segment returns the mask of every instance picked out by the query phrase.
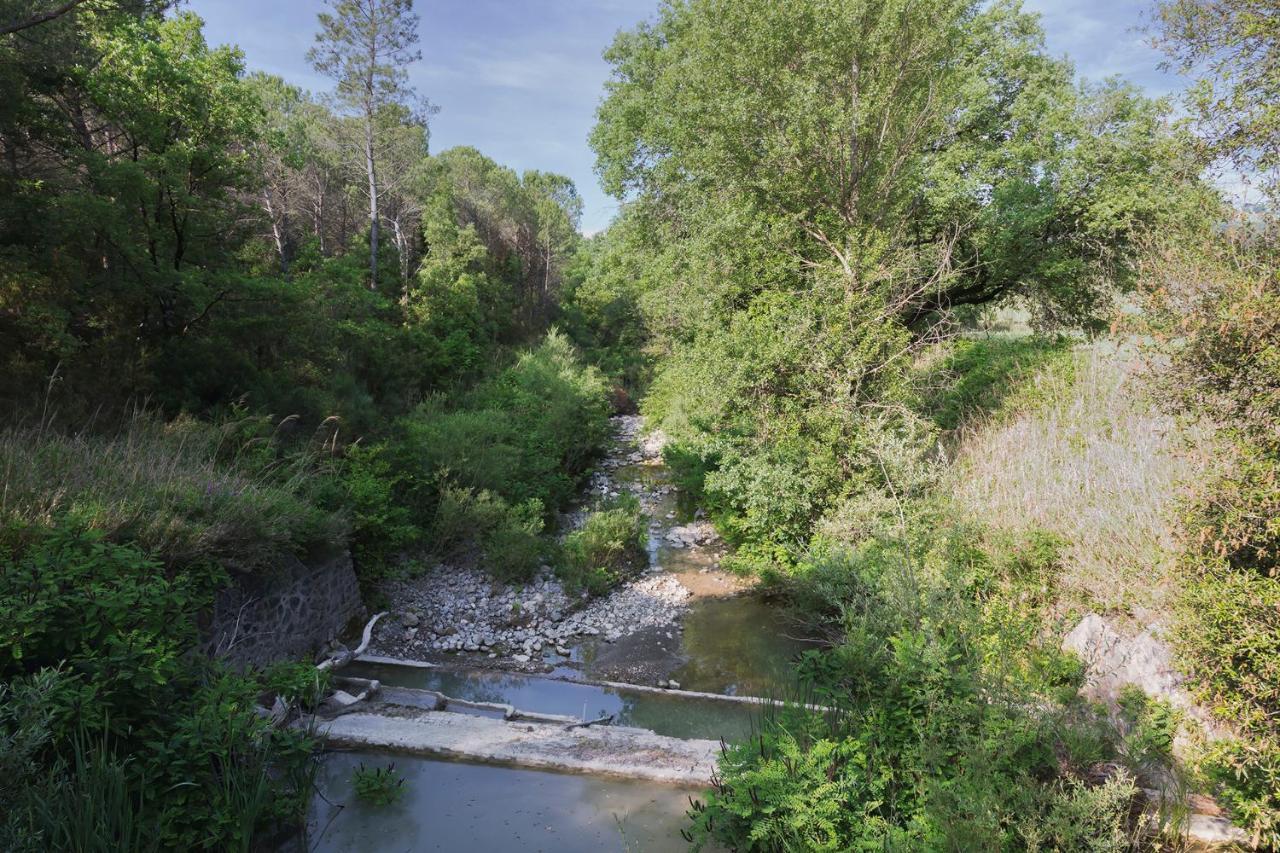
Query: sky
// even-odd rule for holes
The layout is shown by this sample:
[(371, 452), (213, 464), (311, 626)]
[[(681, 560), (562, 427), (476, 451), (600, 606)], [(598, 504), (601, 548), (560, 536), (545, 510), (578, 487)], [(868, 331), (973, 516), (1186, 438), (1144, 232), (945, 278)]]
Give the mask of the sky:
[[(432, 151), (468, 144), (517, 171), (532, 169), (557, 172), (572, 177), (584, 201), (583, 232), (590, 234), (604, 228), (617, 210), (617, 202), (602, 192), (594, 172), (594, 158), (587, 141), (609, 69), (601, 55), (616, 33), (652, 16), (659, 0), (417, 0), (423, 59), (409, 71), (415, 88), (440, 108), (431, 125)], [(1151, 4), (1142, 0), (1023, 0), (1026, 7), (1042, 14), (1051, 53), (1070, 56), (1081, 75), (1093, 79), (1119, 74), (1160, 96), (1178, 89), (1180, 80), (1158, 70), (1159, 54), (1145, 44), (1138, 28)], [(330, 84), (311, 69), (304, 58), (317, 30), (316, 14), (324, 8), (324, 0), (188, 0), (186, 7), (204, 18), (209, 43), (239, 45), (250, 69), (271, 72), (314, 92), (326, 91)]]

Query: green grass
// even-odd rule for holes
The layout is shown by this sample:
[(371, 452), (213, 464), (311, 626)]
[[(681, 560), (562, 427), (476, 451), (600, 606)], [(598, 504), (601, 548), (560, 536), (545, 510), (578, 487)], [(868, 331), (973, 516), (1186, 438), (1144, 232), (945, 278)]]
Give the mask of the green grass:
[(22, 530), (46, 528), (63, 518), (82, 528), (99, 531), (111, 541), (134, 543), (170, 567), (208, 560), (234, 571), (267, 571), (286, 554), (303, 554), (344, 541), (344, 525), (337, 515), (318, 509), (303, 496), (311, 474), (303, 466), (287, 470), (263, 461), (259, 443), (242, 453), (241, 439), (232, 427), (218, 428), (183, 418), (166, 425), (146, 415), (136, 415), (114, 434), (63, 434), (46, 429), (10, 427), (0, 430), (0, 471), (4, 483), (0, 498), (0, 523), (10, 536), (22, 536)]
[(1070, 370), (1073, 363), (1070, 340), (1064, 337), (1025, 336), (1021, 337), (963, 338), (947, 343), (926, 368), (921, 378), (925, 389), (924, 409), (942, 430), (956, 430), (972, 420), (988, 417), (1006, 408), (1016, 408), (1029, 402), (1026, 398), (1035, 393), (1034, 376), (1046, 370)]

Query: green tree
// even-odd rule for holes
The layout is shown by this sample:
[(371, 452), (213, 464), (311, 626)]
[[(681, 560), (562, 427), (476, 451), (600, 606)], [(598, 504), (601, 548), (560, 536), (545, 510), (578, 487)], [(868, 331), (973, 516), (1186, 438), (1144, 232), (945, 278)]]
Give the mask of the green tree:
[(418, 17), (412, 10), (412, 0), (328, 0), (333, 11), (319, 14), (321, 30), (316, 37), (316, 44), (308, 53), (308, 58), (316, 70), (336, 81), (335, 102), (358, 118), (369, 206), (370, 288), (377, 289), (379, 234), (381, 225), (379, 164), (384, 146), (379, 124), (388, 107), (410, 105), (415, 97), (404, 66), (422, 57), (415, 46), (418, 42)]
[(1198, 78), (1188, 98), (1208, 153), (1229, 159), (1244, 170), (1256, 172), (1273, 195), (1280, 190), (1280, 9), (1271, 0), (1159, 0), (1155, 10), (1155, 43), (1169, 55), (1171, 65)]
[(235, 255), (248, 235), (242, 198), (253, 182), (248, 147), (258, 135), (262, 114), (257, 100), (241, 78), (241, 56), (231, 48), (209, 49), (194, 15), (140, 17), (122, 12), (62, 19), (32, 30), (33, 38), (0, 45), (0, 71), (21, 96), (0, 114), (0, 141), (8, 167), (0, 181), (1, 300), (6, 304), (0, 335), (11, 339), (12, 385), (45, 379), (60, 360), (64, 377), (107, 370), (128, 391), (148, 391), (148, 367), (171, 349), (201, 334), (216, 309), (242, 296), (243, 281), (234, 268)]
[(1041, 300), (1069, 319), (1090, 319), (1096, 292), (1115, 279), (1125, 286), (1134, 233), (1166, 212), (1189, 177), (1163, 124), (1163, 107), (1120, 85), (1077, 90), (1069, 64), (1049, 57), (1038, 21), (1010, 2), (806, 0), (790, 4), (698, 0), (663, 5), (657, 21), (620, 35), (607, 55), (615, 67), (592, 139), (606, 189), (650, 208), (650, 216), (679, 223), (654, 241), (695, 233), (721, 261), (741, 268), (746, 289), (793, 277), (782, 263), (805, 272), (834, 261), (849, 294), (882, 287), (886, 303), (914, 325), (953, 304), (982, 303), (1016, 291)]

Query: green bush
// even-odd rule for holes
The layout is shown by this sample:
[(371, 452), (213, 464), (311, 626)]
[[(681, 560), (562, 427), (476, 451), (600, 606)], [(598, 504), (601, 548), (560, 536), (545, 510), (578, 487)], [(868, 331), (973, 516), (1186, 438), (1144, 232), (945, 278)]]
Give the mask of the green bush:
[(584, 590), (593, 595), (600, 595), (624, 578), (647, 564), (647, 521), (636, 498), (628, 495), (598, 507), (588, 515), (582, 527), (565, 536), (557, 573), (570, 591)]
[(445, 560), (464, 558), (475, 553), (481, 563), (494, 577), (507, 581), (526, 581), (533, 577), (547, 555), (548, 546), (542, 535), (544, 526), (542, 506), (535, 498), (515, 506), (494, 493), (451, 485), (446, 482), (441, 488), (435, 514), (429, 529), (428, 539), (435, 558)]
[[(580, 481), (608, 437), (607, 386), (598, 371), (584, 366), (566, 338), (552, 331), (538, 347), (521, 355), (515, 363), (469, 391), (451, 398), (433, 398), (398, 423), (398, 438), (384, 450), (391, 466), (370, 473), (373, 519), (392, 519), (397, 526), (406, 518), (431, 519), (423, 525), (421, 542), (436, 559), (454, 559), (475, 552), (489, 571), (503, 580), (528, 580), (547, 557), (548, 547), (542, 536), (546, 522), (576, 496)], [(395, 502), (386, 500), (389, 488)]]
[(209, 603), (222, 575), (218, 568), (199, 563), (186, 571), (169, 569), (134, 546), (107, 542), (101, 533), (67, 523), (42, 531), (25, 530), (23, 543), (0, 554), (0, 692), (36, 705), (0, 715), (0, 765), (18, 761), (37, 764), (36, 781), (47, 779), (47, 788), (10, 790), (0, 786), (0, 811), (19, 823), (17, 833), (43, 837), (56, 849), (121, 849), (119, 833), (135, 834), (159, 849), (247, 849), (255, 833), (299, 818), (309, 797), (312, 741), (305, 732), (277, 729), (253, 710), (264, 685), (254, 677), (223, 672), (196, 652), (196, 617)]
[(456, 484), (491, 492), (517, 504), (536, 498), (548, 512), (565, 505), (575, 496), (579, 478), (599, 452), (608, 435), (607, 386), (598, 371), (584, 366), (566, 338), (552, 331), (538, 347), (521, 355), (516, 363), (466, 393), (450, 400), (438, 399), (425, 403), (402, 421), (401, 467), (430, 489), (430, 478), (442, 471)]
[(817, 613), (816, 622), (840, 627), (831, 649), (806, 653), (799, 669), (805, 696), (835, 710), (824, 714), (787, 713), (766, 716), (752, 741), (729, 749), (721, 761), (718, 780), (708, 801), (694, 810), (694, 838), (746, 850), (960, 849), (1060, 849), (1127, 850), (1136, 830), (1129, 818), (1137, 789), (1123, 778), (1102, 789), (1087, 789), (1071, 779), (1113, 752), (1107, 728), (1076, 696), (1084, 672), (1043, 630), (1035, 608), (1014, 607), (1058, 571), (1056, 542), (1036, 536), (1024, 544), (982, 540), (980, 531), (946, 526), (944, 518), (915, 518), (899, 538), (884, 536), (855, 548), (831, 549), (801, 563), (784, 581), (795, 602)]
[(1159, 771), (1170, 767), (1173, 761), (1173, 743), (1178, 731), (1180, 719), (1177, 711), (1166, 702), (1150, 698), (1142, 689), (1132, 685), (1126, 685), (1121, 691), (1118, 700), (1119, 709), (1128, 730), (1125, 734), (1122, 750), (1126, 763), (1140, 775), (1153, 770)]
[(410, 508), (400, 501), (397, 493), (409, 475), (396, 469), (385, 444), (367, 446), (357, 445), (347, 448), (340, 460), (335, 463), (329, 481), (315, 491), (321, 504), (346, 512), (350, 516), (353, 558), (363, 581), (375, 580), (387, 571), (401, 553), (421, 543), (424, 531), (414, 522)]
[(1202, 702), (1243, 737), (1243, 742), (1209, 747), (1201, 769), (1232, 817), (1256, 835), (1264, 846), (1280, 846), (1280, 436), (1274, 427), (1280, 420), (1280, 279), (1275, 274), (1278, 252), (1275, 234), (1249, 233), (1200, 235), (1193, 239), (1156, 247), (1148, 274), (1154, 337), (1167, 343), (1166, 394), (1183, 412), (1215, 422), (1222, 451), (1218, 476), (1205, 478), (1185, 501), (1182, 528), (1185, 551), (1180, 563), (1185, 579), (1173, 637), (1182, 662)]

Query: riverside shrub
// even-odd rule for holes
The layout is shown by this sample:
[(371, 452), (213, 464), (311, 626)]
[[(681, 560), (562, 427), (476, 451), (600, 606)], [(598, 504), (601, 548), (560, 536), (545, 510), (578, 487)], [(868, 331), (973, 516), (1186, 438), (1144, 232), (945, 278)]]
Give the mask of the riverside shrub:
[(1084, 785), (1085, 770), (1114, 753), (1106, 731), (1076, 696), (1084, 671), (1039, 630), (1035, 611), (1008, 606), (1042, 587), (1056, 570), (1053, 544), (1040, 538), (1006, 552), (987, 550), (968, 529), (930, 531), (937, 518), (921, 521), (901, 538), (888, 536), (860, 547), (834, 550), (798, 566), (790, 581), (800, 601), (819, 600), (841, 629), (831, 649), (806, 653), (799, 670), (804, 697), (834, 710), (816, 715), (795, 708), (765, 716), (754, 739), (725, 751), (710, 799), (692, 810), (693, 838), (745, 850), (998, 849), (1129, 850), (1135, 829), (1129, 818), (1137, 792), (1133, 779), (1121, 773), (1099, 789)]
[(375, 471), (349, 465), (347, 492), (371, 497), (368, 522), (362, 525), (358, 514), (355, 535), (358, 546), (376, 551), (383, 526), (390, 525), (401, 542), (411, 542), (442, 560), (476, 552), (494, 576), (510, 580), (527, 580), (545, 559), (548, 549), (541, 535), (548, 520), (575, 497), (581, 480), (608, 437), (608, 385), (598, 370), (585, 365), (567, 338), (553, 331), (535, 348), (521, 354), (515, 362), (466, 393), (425, 402), (398, 423), (396, 437), (378, 452)]
[(0, 766), (19, 760), (34, 768), (30, 788), (0, 789), (6, 831), (41, 849), (109, 849), (128, 840), (110, 836), (127, 828), (145, 841), (142, 849), (247, 849), (253, 835), (295, 820), (305, 807), (310, 789), (308, 772), (314, 742), (302, 731), (277, 729), (253, 711), (262, 686), (256, 677), (226, 673), (196, 652), (196, 619), (224, 577), (219, 568), (206, 564), (171, 570), (133, 545), (107, 542), (101, 533), (66, 522), (38, 531), (26, 530), (17, 544), (6, 538), (0, 564), (0, 691), (25, 704), (0, 716)]
[(637, 499), (629, 494), (599, 507), (589, 514), (581, 528), (568, 534), (562, 545), (558, 574), (571, 591), (583, 589), (593, 595), (602, 594), (622, 579), (645, 565), (647, 524)]
[(1280, 846), (1280, 630), (1280, 432), (1280, 278), (1276, 273), (1280, 249), (1274, 222), (1211, 234), (1197, 234), (1154, 247), (1146, 274), (1154, 331), (1168, 357), (1166, 396), (1181, 412), (1211, 420), (1217, 427), (1223, 463), (1217, 476), (1206, 479), (1184, 500), (1182, 573), (1186, 579), (1173, 640), (1201, 699), (1243, 738), (1240, 742), (1214, 745), (1206, 751), (1202, 768), (1221, 802), (1266, 847)]

